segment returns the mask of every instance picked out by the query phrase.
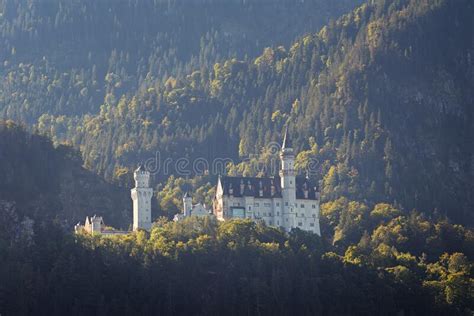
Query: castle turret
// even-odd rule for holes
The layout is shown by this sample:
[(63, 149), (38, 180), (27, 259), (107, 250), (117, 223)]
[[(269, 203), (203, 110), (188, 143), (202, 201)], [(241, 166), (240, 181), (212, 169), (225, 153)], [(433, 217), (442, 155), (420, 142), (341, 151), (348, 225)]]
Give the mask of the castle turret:
[(288, 126), (287, 124), (285, 131), (281, 152), (280, 151), (281, 167), (280, 173), (281, 183), (282, 197), (284, 202), (283, 209), (283, 214), (284, 226), (288, 228), (293, 227), (294, 223), (294, 211), (296, 200), (296, 176), (294, 168), (294, 161), (295, 159), (292, 146), (291, 139), (288, 132)]
[(134, 172), (135, 187), (131, 191), (131, 197), (133, 201), (133, 230), (141, 229), (150, 230), (151, 228), (151, 199), (153, 194), (153, 190), (149, 186), (150, 174), (141, 164)]
[(101, 233), (102, 231), (102, 227), (103, 221), (102, 217), (99, 217), (95, 215), (94, 216), (90, 218), (91, 226), (91, 232), (94, 233)]
[(192, 197), (186, 192), (183, 198), (183, 216), (186, 217), (191, 216), (192, 206)]

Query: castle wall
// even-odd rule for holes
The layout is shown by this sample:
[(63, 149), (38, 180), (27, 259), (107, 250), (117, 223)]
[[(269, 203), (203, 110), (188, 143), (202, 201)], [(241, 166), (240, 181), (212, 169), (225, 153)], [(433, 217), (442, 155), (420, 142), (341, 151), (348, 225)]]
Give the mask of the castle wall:
[(134, 188), (131, 190), (131, 194), (133, 202), (133, 230), (141, 229), (150, 230), (151, 228), (151, 199), (154, 191), (150, 188)]
[(319, 218), (319, 201), (315, 200), (297, 199), (295, 209), (295, 223), (294, 227), (297, 227), (303, 230), (311, 231), (320, 235)]
[(222, 220), (234, 218), (249, 218), (255, 220), (262, 220), (269, 226), (283, 227), (287, 231), (297, 227), (303, 230), (309, 231), (320, 234), (319, 219), (319, 200), (295, 199), (293, 206), (287, 205), (292, 210), (288, 213), (284, 213), (285, 205), (283, 198), (265, 198), (245, 197), (221, 196), (215, 203), (218, 205), (223, 205), (221, 215), (218, 219)]

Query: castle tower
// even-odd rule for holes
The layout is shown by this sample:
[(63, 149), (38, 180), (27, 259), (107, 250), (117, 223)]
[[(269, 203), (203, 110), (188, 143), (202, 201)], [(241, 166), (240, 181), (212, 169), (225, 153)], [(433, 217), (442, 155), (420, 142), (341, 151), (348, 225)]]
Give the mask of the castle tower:
[(153, 190), (149, 186), (150, 173), (141, 165), (134, 171), (135, 188), (131, 189), (131, 197), (133, 201), (133, 230), (141, 229), (150, 230), (151, 228), (151, 199), (153, 194)]
[(186, 192), (183, 198), (183, 215), (184, 217), (188, 217), (191, 216), (192, 204), (192, 197)]
[(296, 193), (296, 177), (294, 167), (294, 161), (295, 159), (292, 146), (291, 139), (288, 133), (288, 124), (285, 130), (284, 138), (280, 154), (281, 164), (281, 168), (280, 172), (283, 206), (283, 224), (282, 226), (289, 230), (294, 227), (295, 217)]
[(94, 233), (101, 233), (102, 231), (102, 227), (103, 221), (102, 217), (99, 217), (95, 215), (94, 216), (90, 218), (91, 228), (91, 232)]

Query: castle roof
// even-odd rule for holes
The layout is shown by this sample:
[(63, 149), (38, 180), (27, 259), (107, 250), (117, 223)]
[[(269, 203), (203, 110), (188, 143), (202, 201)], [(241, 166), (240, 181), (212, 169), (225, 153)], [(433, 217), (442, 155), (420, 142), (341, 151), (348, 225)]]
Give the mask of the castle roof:
[(85, 222), (91, 224), (89, 223), (95, 222), (99, 222), (103, 223), (103, 217), (95, 215), (91, 217), (86, 216), (86, 218)]
[[(231, 195), (237, 197), (250, 196), (256, 198), (282, 198), (280, 176), (270, 177), (240, 177), (220, 176), (220, 183), (224, 195)], [(318, 197), (318, 190), (316, 185), (311, 180), (304, 177), (296, 177), (296, 199), (305, 199), (305, 190), (308, 190), (308, 199), (312, 200), (312, 199), (316, 200)], [(241, 187), (243, 184), (243, 192), (241, 192)], [(262, 196), (260, 196), (260, 190), (262, 190)], [(272, 185), (273, 187), (273, 195), (272, 192)]]

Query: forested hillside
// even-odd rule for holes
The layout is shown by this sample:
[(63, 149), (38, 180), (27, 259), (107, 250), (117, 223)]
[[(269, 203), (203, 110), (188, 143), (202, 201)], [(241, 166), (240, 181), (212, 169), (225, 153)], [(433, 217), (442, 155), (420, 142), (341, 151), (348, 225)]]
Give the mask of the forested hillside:
[(362, 1), (341, 0), (336, 2), (318, 0), (293, 2), (285, 0), (267, 1), (252, 0), (248, 1), (232, 0), (226, 2), (211, 0), (187, 1), (183, 0), (107, 1), (41, 1), (1, 0), (0, 5), (0, 116), (33, 124), (44, 114), (79, 116), (89, 113), (97, 114), (102, 104), (116, 106), (123, 95), (134, 95), (139, 90), (145, 90), (157, 83), (163, 83), (173, 77), (180, 77), (199, 69), (206, 73), (218, 61), (233, 57), (241, 58), (253, 58), (267, 45), (288, 44), (297, 36), (318, 30), (328, 20), (350, 10)]
[(61, 145), (55, 148), (50, 140), (42, 136), (36, 135), (31, 135), (19, 126), (10, 121), (0, 123), (0, 202), (3, 206), (8, 205), (15, 210), (15, 216), (34, 225), (58, 223), (64, 230), (70, 230), (79, 221), (83, 222), (86, 216), (90, 216), (96, 213), (106, 217), (107, 224), (127, 228), (131, 220), (131, 204), (128, 190), (119, 188), (108, 183), (98, 176), (82, 167), (82, 160), (78, 151), (70, 147)]
[[(0, 0), (0, 117), (25, 122), (24, 128), (8, 120), (0, 124), (0, 315), (134, 315), (141, 314), (194, 315), (472, 315), (474, 308), (474, 230), (474, 139), (473, 102), (474, 4), (469, 0), (374, 0), (350, 10), (362, 1), (227, 1), (208, 0), (184, 1), (38, 1)], [(195, 201), (212, 202), (216, 174), (191, 175), (158, 173), (154, 180), (158, 190), (153, 208), (155, 222), (151, 232), (139, 231), (116, 237), (72, 233), (72, 226), (87, 215), (103, 215), (107, 224), (127, 229), (132, 219), (129, 193), (134, 165), (160, 154), (160, 158), (231, 158), (227, 173), (250, 175), (258, 172), (253, 166), (279, 158), (272, 142), (280, 142), (284, 125), (288, 124), (297, 153), (296, 166), (301, 173), (311, 166), (311, 177), (322, 181), (321, 237), (295, 229), (290, 233), (247, 220), (218, 222), (211, 218), (189, 218), (179, 222), (168, 221), (181, 207), (183, 191), (191, 190)]]
[(41, 116), (38, 126), (41, 131), (52, 134), (56, 140), (67, 140), (82, 150), (86, 165), (109, 178), (120, 178), (137, 160), (153, 157), (158, 150), (162, 159), (169, 157), (209, 158), (228, 157), (237, 160), (251, 154), (257, 154), (271, 141), (280, 141), (282, 127), (288, 120), (298, 150), (307, 150), (299, 158), (299, 165), (304, 166), (309, 156), (320, 161), (320, 177), (324, 179), (324, 199), (328, 201), (341, 196), (371, 202), (385, 201), (400, 204), (406, 209), (418, 208), (425, 211), (446, 213), (455, 220), (472, 222), (474, 161), (473, 82), (473, 67), (471, 58), (473, 50), (472, 3), (468, 1), (420, 1), (396, 0), (365, 4), (324, 27), (317, 33), (305, 36), (288, 47), (282, 46), (266, 48), (260, 56), (250, 60), (230, 59), (215, 64), (210, 70), (204, 69), (158, 81), (133, 95), (122, 97), (115, 103), (105, 103), (98, 114), (77, 118)]

